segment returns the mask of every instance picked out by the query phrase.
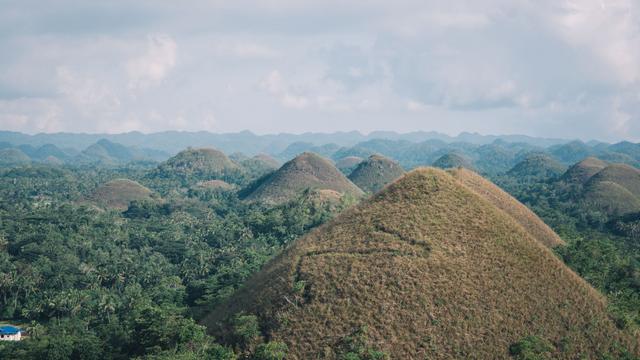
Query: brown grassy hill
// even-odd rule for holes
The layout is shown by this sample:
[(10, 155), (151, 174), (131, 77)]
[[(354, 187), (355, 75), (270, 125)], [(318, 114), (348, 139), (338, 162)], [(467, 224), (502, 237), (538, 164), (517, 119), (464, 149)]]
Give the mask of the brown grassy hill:
[(491, 203), (511, 216), (531, 235), (546, 246), (551, 248), (565, 243), (559, 236), (536, 215), (528, 208), (496, 185), (490, 181), (470, 170), (460, 168), (449, 170), (452, 175), (462, 183), (483, 197)]
[(348, 178), (361, 189), (369, 193), (374, 193), (378, 191), (388, 184), (394, 181), (400, 177), (405, 173), (404, 169), (396, 162), (390, 159), (380, 155), (372, 155), (366, 160), (358, 165)]
[(335, 165), (340, 171), (347, 175), (349, 175), (360, 163), (364, 161), (364, 159), (360, 157), (356, 156), (348, 156), (338, 160)]
[(635, 212), (640, 212), (640, 199), (623, 186), (611, 181), (599, 181), (595, 182), (591, 182), (586, 186), (581, 199), (583, 205), (590, 209), (599, 210), (611, 215), (623, 215)]
[(636, 196), (640, 196), (640, 170), (631, 166), (624, 164), (613, 164), (608, 166), (596, 174), (587, 182), (586, 186), (589, 186), (595, 183), (605, 181), (611, 181), (625, 188)]
[(228, 317), (241, 311), (256, 314), (260, 320), (265, 338), (286, 343), (289, 348), (287, 359), (335, 359), (341, 343), (356, 328), (367, 326), (370, 346), (387, 352), (392, 359), (447, 359), (451, 358), (508, 359), (510, 345), (529, 335), (540, 335), (556, 345), (555, 358), (595, 358), (606, 353), (616, 357), (616, 343), (638, 351), (637, 341), (619, 331), (607, 315), (605, 299), (568, 268), (510, 216), (444, 171), (433, 169), (419, 169), (409, 173), (376, 195), (298, 240), (281, 255), (270, 262), (227, 302), (214, 309), (204, 321), (210, 332), (224, 341), (229, 341)]
[(570, 167), (561, 178), (564, 182), (575, 184), (583, 184), (587, 182), (590, 178), (603, 169), (607, 166), (607, 163), (597, 158), (592, 157), (588, 157)]
[(89, 201), (101, 208), (109, 209), (126, 210), (128, 207), (130, 202), (136, 200), (152, 200), (152, 191), (137, 182), (127, 179), (114, 179), (98, 187), (88, 198)]
[(342, 194), (346, 194), (357, 197), (363, 195), (362, 191), (350, 181), (326, 159), (316, 154), (310, 153), (304, 153), (284, 164), (280, 169), (263, 179), (244, 199), (251, 201), (261, 201), (269, 203), (279, 203), (288, 201), (293, 199), (303, 191), (307, 189), (322, 189), (333, 190)]

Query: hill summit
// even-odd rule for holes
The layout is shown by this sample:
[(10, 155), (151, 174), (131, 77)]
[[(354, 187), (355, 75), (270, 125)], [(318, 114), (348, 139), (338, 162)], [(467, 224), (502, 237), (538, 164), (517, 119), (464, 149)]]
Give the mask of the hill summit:
[(582, 195), (582, 201), (587, 207), (605, 212), (611, 215), (622, 215), (640, 211), (640, 170), (625, 164), (611, 164), (598, 172), (587, 180), (584, 186), (584, 191)]
[(144, 186), (135, 181), (127, 179), (116, 179), (107, 182), (95, 189), (88, 199), (97, 206), (102, 208), (109, 209), (126, 210), (132, 200), (152, 200), (152, 191)]
[(284, 164), (280, 169), (265, 177), (245, 196), (245, 200), (256, 201), (262, 201), (270, 203), (279, 203), (291, 200), (307, 189), (316, 190), (332, 190), (344, 195), (359, 197), (364, 193), (332, 165), (330, 161), (316, 154), (307, 152), (300, 155)]
[(460, 168), (474, 169), (474, 167), (468, 159), (459, 154), (455, 153), (447, 153), (436, 160), (432, 166), (443, 169), (456, 168), (462, 167)]
[(296, 359), (322, 358), (327, 359), (345, 358), (344, 344), (367, 332), (367, 346), (385, 353), (394, 359), (425, 358), (441, 359), (458, 358), (509, 359), (511, 345), (531, 336), (539, 336), (549, 343), (552, 358), (579, 358), (618, 357), (620, 346), (638, 352), (638, 341), (618, 330), (608, 315), (603, 297), (568, 268), (511, 216), (445, 171), (434, 169), (416, 169), (372, 197), (296, 241), (282, 254), (271, 261), (228, 301), (214, 309), (204, 321), (210, 332), (224, 342), (231, 342), (228, 319), (238, 314), (256, 314), (264, 338), (285, 343), (288, 348), (287, 358)]
[(402, 176), (405, 172), (403, 168), (397, 163), (390, 159), (380, 155), (371, 155), (368, 159), (358, 165), (353, 172), (349, 175), (349, 179), (361, 189), (369, 193), (374, 193), (378, 191), (388, 184)]

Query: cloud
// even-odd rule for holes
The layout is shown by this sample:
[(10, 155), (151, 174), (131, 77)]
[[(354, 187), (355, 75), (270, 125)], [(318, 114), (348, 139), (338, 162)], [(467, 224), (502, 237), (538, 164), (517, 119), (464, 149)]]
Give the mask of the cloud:
[(166, 35), (150, 35), (148, 38), (147, 48), (145, 53), (128, 61), (126, 65), (127, 73), (129, 77), (129, 87), (133, 89), (144, 88), (156, 85), (162, 81), (176, 64), (177, 46), (176, 42), (170, 37)]

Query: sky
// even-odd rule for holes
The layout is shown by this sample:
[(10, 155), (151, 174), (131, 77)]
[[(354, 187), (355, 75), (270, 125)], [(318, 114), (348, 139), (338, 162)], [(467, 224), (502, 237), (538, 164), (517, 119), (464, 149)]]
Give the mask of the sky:
[(59, 132), (119, 133), (130, 131), (153, 132), (171, 130), (233, 132), (247, 129), (259, 134), (280, 133), (393, 130), (399, 132), (438, 131), (453, 135), (463, 131), (491, 134), (523, 134), (548, 137), (640, 141), (640, 0), (359, 0), (285, 0), (187, 1), (142, 0), (134, 1), (0, 0), (0, 129), (30, 133)]

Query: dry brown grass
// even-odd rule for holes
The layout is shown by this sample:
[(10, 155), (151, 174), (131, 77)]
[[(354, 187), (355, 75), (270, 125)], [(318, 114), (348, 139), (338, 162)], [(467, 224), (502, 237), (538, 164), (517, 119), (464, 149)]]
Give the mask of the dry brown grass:
[(137, 182), (127, 179), (116, 179), (108, 182), (95, 189), (93, 193), (89, 196), (88, 200), (100, 208), (110, 209), (125, 210), (128, 208), (130, 202), (136, 200), (152, 200), (152, 191)]
[(599, 159), (593, 157), (589, 157), (574, 165), (569, 168), (562, 177), (563, 181), (574, 184), (583, 184), (587, 182), (590, 178), (603, 169), (607, 166), (607, 163)]
[(349, 175), (349, 179), (361, 189), (368, 193), (374, 193), (382, 189), (383, 187), (401, 177), (406, 172), (399, 164), (392, 160), (383, 156), (377, 155), (372, 155), (366, 160), (358, 165), (353, 172)]
[(508, 346), (528, 335), (541, 335), (557, 344), (567, 343), (563, 352), (554, 354), (558, 359), (595, 358), (602, 354), (616, 355), (615, 347), (618, 342), (638, 353), (638, 342), (617, 329), (607, 315), (605, 299), (568, 268), (511, 216), (446, 172), (433, 169), (419, 169), (409, 173), (376, 195), (298, 240), (282, 254), (268, 264), (227, 302), (213, 310), (204, 321), (210, 332), (224, 341), (228, 335), (227, 318), (241, 310), (259, 315), (267, 339), (283, 341), (289, 346), (289, 359), (335, 358), (335, 344), (357, 326), (367, 326), (374, 345), (390, 354), (393, 359), (442, 359), (457, 358), (492, 359), (509, 358)]
[(303, 153), (285, 164), (275, 172), (267, 177), (256, 189), (246, 196), (246, 200), (253, 201), (260, 201), (270, 203), (280, 203), (292, 200), (302, 192), (307, 189), (316, 190), (332, 190), (344, 195), (347, 194), (355, 197), (359, 197), (363, 195), (363, 191), (351, 182), (336, 168), (327, 160), (316, 154), (310, 153)]
[(558, 235), (535, 214), (528, 208), (496, 185), (472, 171), (462, 168), (449, 170), (452, 175), (465, 185), (483, 197), (491, 203), (511, 216), (532, 236), (546, 246), (552, 248), (559, 245), (564, 245), (565, 243)]

